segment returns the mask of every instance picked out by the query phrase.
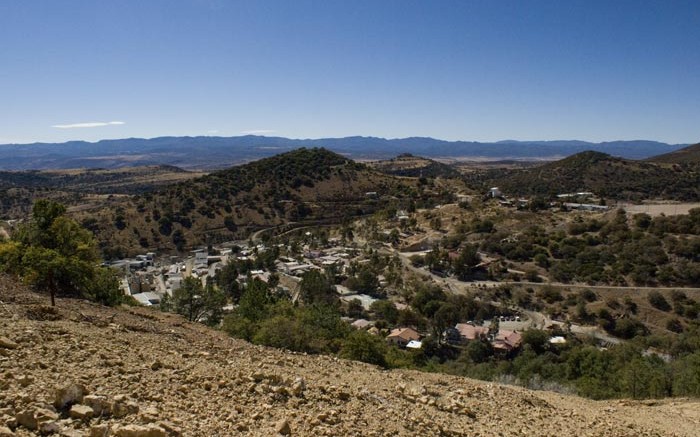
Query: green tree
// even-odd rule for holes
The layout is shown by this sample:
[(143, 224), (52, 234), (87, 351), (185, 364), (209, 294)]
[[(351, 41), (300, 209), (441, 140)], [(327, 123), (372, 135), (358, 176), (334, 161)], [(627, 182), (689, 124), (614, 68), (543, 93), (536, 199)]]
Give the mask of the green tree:
[(263, 319), (267, 316), (269, 307), (273, 302), (265, 283), (257, 279), (248, 280), (247, 286), (241, 297), (236, 313), (240, 316), (252, 322), (257, 322)]
[(376, 317), (386, 321), (389, 325), (394, 325), (397, 323), (399, 316), (399, 311), (396, 307), (391, 301), (387, 300), (377, 300), (372, 303), (370, 307), (370, 311), (374, 313)]
[(483, 341), (476, 340), (470, 342), (465, 349), (464, 353), (468, 359), (474, 363), (481, 363), (487, 361), (493, 354), (493, 349), (490, 343)]
[(300, 284), (300, 296), (302, 301), (307, 304), (323, 303), (324, 304), (336, 304), (338, 299), (334, 289), (330, 281), (325, 274), (317, 270), (311, 270), (302, 276), (302, 280)]
[(385, 357), (387, 347), (384, 341), (380, 338), (364, 331), (354, 331), (344, 341), (339, 355), (344, 358), (360, 361), (385, 367), (387, 365)]
[(379, 288), (379, 282), (377, 276), (371, 269), (365, 266), (361, 268), (357, 276), (357, 283), (356, 287), (357, 291), (371, 295), (376, 294)]
[(94, 299), (101, 303), (113, 305), (121, 301), (118, 283), (113, 273), (99, 266), (100, 259), (96, 243), (91, 232), (83, 228), (74, 220), (64, 215), (66, 211), (65, 206), (49, 200), (43, 199), (36, 202), (32, 211), (32, 220), (17, 231), (13, 236), (13, 241), (1, 244), (0, 253), (0, 269), (22, 276), (28, 283), (40, 289), (48, 290), (51, 297), (51, 304), (55, 306), (55, 295), (59, 293), (81, 296)]
[[(427, 284), (417, 282), (411, 285), (415, 286), (416, 292), (411, 302), (411, 306), (417, 310), (421, 314), (427, 317), (431, 317), (438, 308), (441, 303), (447, 301), (447, 296), (443, 290), (438, 286), (434, 284)], [(438, 303), (437, 307), (431, 308), (430, 301), (437, 301)]]
[(85, 286), (85, 296), (89, 299), (108, 306), (115, 306), (119, 304), (123, 301), (123, 296), (120, 287), (119, 279), (116, 272), (112, 269), (108, 268), (99, 268), (94, 271), (93, 279)]
[(662, 311), (671, 311), (671, 306), (661, 293), (657, 291), (651, 291), (648, 296), (648, 300), (651, 305), (656, 308)]
[(544, 353), (547, 347), (549, 338), (549, 334), (545, 331), (534, 329), (529, 329), (524, 331), (522, 335), (522, 339), (523, 345), (529, 345), (535, 353), (540, 354)]
[(177, 251), (181, 252), (184, 250), (186, 243), (186, 239), (182, 230), (179, 229), (172, 233), (172, 239), (173, 243), (175, 246)]
[(459, 312), (455, 305), (449, 302), (444, 302), (439, 307), (434, 313), (431, 320), (431, 324), (434, 338), (435, 338), (438, 344), (441, 343), (442, 335), (446, 329), (455, 325), (459, 320)]
[(89, 267), (87, 266), (79, 266), (77, 260), (71, 260), (63, 256), (54, 250), (42, 247), (31, 246), (26, 249), (22, 261), (24, 278), (30, 283), (38, 288), (48, 290), (50, 294), (51, 305), (55, 307), (55, 297), (60, 288), (66, 290), (80, 285), (77, 281), (84, 282), (87, 278), (80, 276), (81, 267)]
[(453, 261), (453, 269), (456, 276), (461, 280), (468, 280), (471, 276), (474, 270), (475, 266), (479, 264), (481, 260), (477, 252), (477, 247), (467, 243), (461, 250), (458, 257)]
[(684, 356), (677, 360), (673, 364), (674, 375), (673, 388), (673, 394), (679, 396), (691, 396), (696, 397), (700, 396), (700, 351), (696, 351), (695, 353)]
[(173, 292), (173, 308), (175, 313), (185, 316), (190, 321), (197, 321), (200, 314), (203, 308), (201, 297), (203, 293), (203, 287), (201, 281), (194, 277), (187, 277), (182, 282), (180, 287)]
[(252, 339), (254, 343), (301, 352), (314, 353), (320, 352), (317, 348), (317, 343), (314, 341), (316, 336), (311, 326), (306, 325), (292, 315), (291, 316), (279, 315), (263, 320)]
[(225, 294), (209, 283), (205, 288), (200, 279), (193, 277), (188, 277), (183, 280), (181, 287), (173, 292), (173, 310), (178, 314), (185, 316), (190, 321), (203, 321), (212, 326), (216, 325), (220, 322), (222, 315), (223, 307), (226, 301)]
[(242, 291), (238, 281), (238, 277), (239, 275), (237, 263), (233, 262), (229, 262), (216, 272), (215, 280), (220, 289), (235, 303), (239, 301)]
[(364, 317), (364, 309), (362, 303), (359, 299), (354, 299), (347, 303), (347, 307), (346, 312), (347, 316), (358, 319)]

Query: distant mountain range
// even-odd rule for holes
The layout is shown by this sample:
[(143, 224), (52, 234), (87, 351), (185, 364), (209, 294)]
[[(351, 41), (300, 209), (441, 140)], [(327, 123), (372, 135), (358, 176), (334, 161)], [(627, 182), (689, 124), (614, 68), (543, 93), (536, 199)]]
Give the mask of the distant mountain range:
[(409, 153), (432, 158), (451, 158), (501, 160), (508, 159), (535, 160), (553, 160), (588, 150), (603, 152), (615, 156), (631, 159), (643, 159), (672, 152), (687, 144), (669, 144), (652, 141), (618, 141), (595, 143), (580, 141), (517, 141), (511, 140), (488, 143), (484, 142), (450, 141), (418, 137), (395, 139), (356, 136), (343, 138), (299, 139), (247, 135), (235, 137), (161, 137), (149, 139), (133, 138), (101, 141), (94, 143), (79, 141), (59, 143), (9, 144), (0, 146), (0, 170), (58, 169), (75, 168), (113, 168), (148, 165), (172, 165), (187, 169), (219, 169), (267, 157), (301, 147), (322, 147), (355, 159), (387, 159), (403, 153)]

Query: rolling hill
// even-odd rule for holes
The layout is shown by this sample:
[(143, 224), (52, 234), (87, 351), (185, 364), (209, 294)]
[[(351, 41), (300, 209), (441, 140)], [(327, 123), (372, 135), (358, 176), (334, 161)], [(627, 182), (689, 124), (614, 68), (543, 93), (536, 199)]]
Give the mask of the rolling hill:
[(541, 195), (546, 196), (581, 191), (591, 191), (604, 198), (624, 200), (636, 200), (654, 198), (685, 200), (700, 200), (700, 167), (682, 168), (654, 162), (626, 160), (598, 152), (588, 151), (534, 168), (511, 170), (495, 170), (482, 173), (478, 178), (482, 183), (481, 188), (496, 186), (509, 195)]
[(115, 169), (104, 169), (100, 168), (82, 169), (11, 171), (0, 171), (0, 189), (21, 187), (26, 188), (48, 188), (75, 192), (121, 194), (133, 194), (142, 192), (180, 180), (193, 178), (201, 174), (186, 171), (177, 167), (165, 165), (152, 165), (154, 166), (126, 167)]
[(106, 256), (116, 256), (149, 248), (166, 251), (214, 242), (245, 238), (253, 231), (269, 227), (305, 224), (338, 223), (349, 218), (369, 213), (387, 206), (387, 202), (416, 197), (418, 180), (397, 178), (377, 172), (366, 166), (324, 149), (307, 149), (303, 148), (168, 186), (142, 195), (110, 198), (97, 207), (74, 210), (74, 215), (97, 234), (99, 240), (113, 252)]
[(675, 151), (653, 157), (648, 159), (649, 162), (679, 164), (700, 165), (700, 143), (698, 143)]
[(175, 182), (195, 178), (203, 173), (188, 172), (176, 167), (160, 166), (128, 167), (113, 169), (77, 169), (34, 171), (0, 171), (0, 219), (19, 219), (28, 215), (36, 198), (50, 198), (70, 206), (76, 206), (98, 201), (109, 196), (144, 193)]
[(412, 154), (405, 153), (388, 160), (377, 161), (368, 163), (369, 166), (383, 173), (397, 176), (420, 177), (427, 177), (460, 178), (461, 174), (456, 169), (449, 165), (433, 160), (412, 155)]

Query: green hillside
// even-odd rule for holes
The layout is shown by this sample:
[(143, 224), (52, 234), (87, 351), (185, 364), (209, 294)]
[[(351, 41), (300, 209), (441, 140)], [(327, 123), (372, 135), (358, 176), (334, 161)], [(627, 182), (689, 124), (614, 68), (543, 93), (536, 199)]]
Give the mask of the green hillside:
[(582, 191), (591, 191), (605, 198), (624, 200), (636, 200), (650, 198), (658, 198), (684, 200), (700, 200), (700, 167), (677, 167), (651, 162), (627, 160), (613, 157), (604, 153), (588, 151), (577, 154), (558, 161), (527, 169), (491, 171), (480, 175), (479, 180), (483, 187), (498, 186), (505, 193), (513, 195), (540, 195), (547, 196), (563, 193)]
[(434, 178), (438, 177), (447, 178), (460, 178), (461, 174), (454, 167), (434, 160), (406, 153), (388, 160), (378, 161), (368, 164), (373, 168), (383, 173), (397, 176), (420, 177), (426, 177)]
[(75, 212), (80, 219), (95, 231), (99, 239), (111, 252), (107, 256), (118, 256), (147, 248), (161, 250), (185, 250), (193, 246), (222, 241), (247, 238), (251, 232), (269, 227), (293, 224), (330, 223), (369, 213), (387, 205), (387, 200), (397, 201), (417, 197), (417, 181), (401, 179), (382, 174), (342, 156), (321, 148), (307, 149), (303, 148), (172, 185), (156, 191), (137, 196), (109, 199), (106, 204), (97, 209)]

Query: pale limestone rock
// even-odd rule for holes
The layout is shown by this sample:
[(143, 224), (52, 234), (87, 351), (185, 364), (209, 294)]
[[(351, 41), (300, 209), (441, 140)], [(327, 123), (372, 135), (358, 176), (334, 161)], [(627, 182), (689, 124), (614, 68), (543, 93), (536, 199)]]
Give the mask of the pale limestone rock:
[(169, 421), (160, 421), (156, 424), (161, 428), (164, 429), (169, 436), (174, 437), (179, 437), (183, 434), (181, 428), (176, 425), (176, 424)]
[(9, 349), (16, 349), (19, 347), (17, 343), (3, 336), (0, 336), (0, 348)]
[(291, 393), (295, 396), (299, 397), (302, 396), (303, 392), (304, 391), (306, 387), (305, 380), (302, 378), (296, 378), (291, 387)]
[(19, 383), (21, 387), (26, 387), (30, 385), (34, 380), (35, 379), (31, 376), (27, 375), (21, 375), (16, 378), (16, 379), (18, 383)]
[(74, 419), (87, 420), (91, 419), (94, 415), (94, 410), (90, 407), (86, 405), (76, 404), (70, 408), (69, 412), (69, 416)]
[(37, 408), (34, 412), (35, 417), (39, 422), (53, 420), (58, 420), (59, 416), (56, 412), (51, 410), (47, 408)]
[(16, 421), (18, 425), (23, 427), (29, 430), (37, 430), (38, 426), (33, 410), (25, 410), (18, 412), (15, 416)]
[(86, 388), (81, 384), (71, 383), (57, 390), (55, 395), (54, 406), (58, 409), (62, 410), (70, 405), (82, 402), (83, 398), (88, 392)]
[(90, 437), (106, 437), (110, 435), (110, 427), (106, 424), (98, 424), (90, 427), (89, 436)]
[(138, 414), (139, 410), (139, 405), (132, 401), (129, 401), (126, 395), (118, 395), (113, 398), (112, 409), (112, 416), (119, 418), (129, 415)]
[(42, 421), (38, 423), (38, 429), (39, 433), (43, 435), (48, 435), (60, 433), (61, 427), (57, 421), (53, 420), (48, 420), (46, 421)]
[(152, 424), (145, 426), (131, 424), (131, 425), (122, 426), (115, 429), (114, 432), (117, 437), (167, 437), (166, 431), (162, 428), (156, 425)]
[(283, 419), (282, 418), (275, 426), (275, 430), (278, 434), (285, 435), (291, 435), (291, 428), (287, 420)]
[(111, 414), (111, 404), (105, 396), (95, 395), (88, 395), (83, 398), (82, 404), (92, 408), (95, 416), (99, 416), (104, 414), (107, 415)]
[(150, 423), (154, 422), (158, 419), (159, 413), (157, 409), (153, 407), (147, 407), (139, 412), (139, 417), (143, 423)]

